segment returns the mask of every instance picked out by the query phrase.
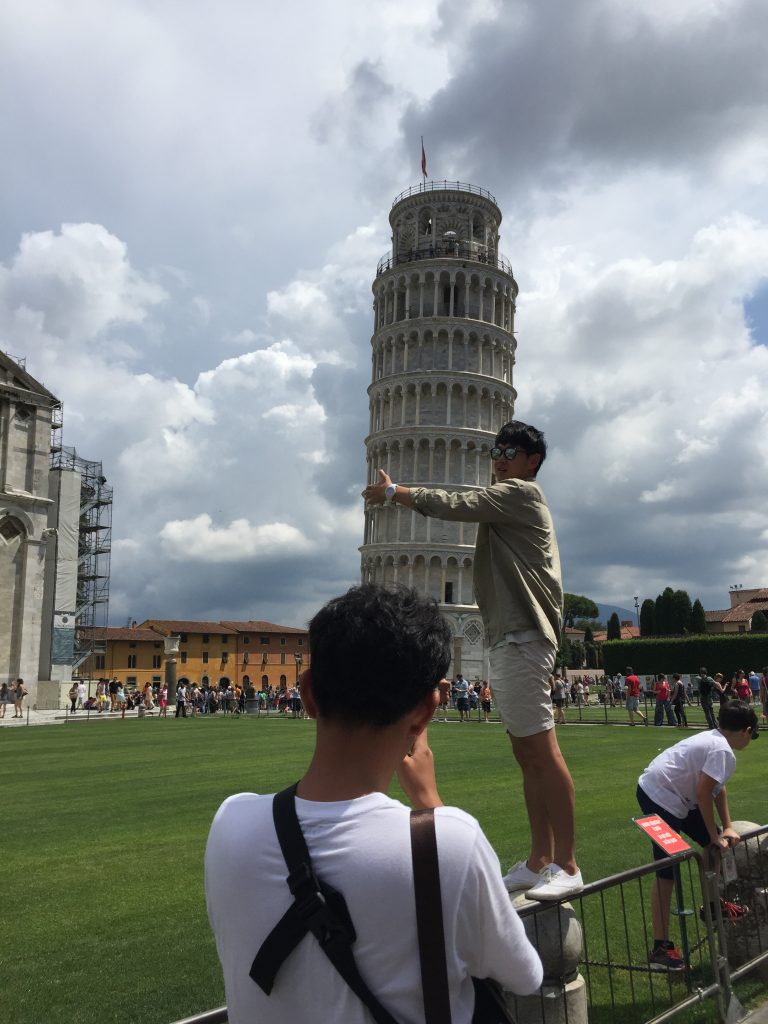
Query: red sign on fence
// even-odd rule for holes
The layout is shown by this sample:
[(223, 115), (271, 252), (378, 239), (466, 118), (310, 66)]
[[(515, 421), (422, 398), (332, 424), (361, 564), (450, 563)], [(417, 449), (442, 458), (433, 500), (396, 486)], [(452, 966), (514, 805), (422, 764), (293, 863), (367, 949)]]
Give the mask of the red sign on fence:
[(659, 815), (650, 815), (645, 817), (634, 819), (636, 825), (648, 835), (667, 855), (671, 855), (689, 850), (691, 848), (680, 835), (671, 829)]

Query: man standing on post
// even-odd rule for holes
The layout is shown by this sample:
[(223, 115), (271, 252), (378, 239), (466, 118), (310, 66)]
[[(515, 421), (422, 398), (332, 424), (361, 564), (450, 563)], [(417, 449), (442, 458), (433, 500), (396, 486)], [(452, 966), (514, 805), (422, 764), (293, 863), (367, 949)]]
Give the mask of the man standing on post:
[(550, 512), (536, 477), (547, 453), (543, 432), (518, 420), (503, 425), (491, 450), (495, 482), (485, 489), (457, 492), (398, 485), (379, 469), (379, 482), (366, 487), (362, 496), (372, 504), (392, 502), (439, 519), (479, 523), (474, 562), (474, 587), (490, 650), (490, 681), (499, 714), (509, 734), (514, 755), (522, 769), (525, 802), (531, 829), (530, 857), (515, 864), (504, 878), (508, 891), (525, 891), (530, 899), (557, 900), (580, 891), (584, 885), (575, 858), (574, 785), (556, 738), (549, 686), (562, 626), (563, 596), (558, 549)]

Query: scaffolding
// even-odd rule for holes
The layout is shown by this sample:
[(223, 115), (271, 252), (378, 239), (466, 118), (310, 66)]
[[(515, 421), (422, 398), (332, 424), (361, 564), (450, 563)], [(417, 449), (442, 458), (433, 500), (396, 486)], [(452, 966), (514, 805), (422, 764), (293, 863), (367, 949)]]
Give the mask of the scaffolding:
[(51, 468), (53, 468), (53, 458), (61, 453), (62, 449), (63, 417), (63, 405), (59, 403), (52, 407), (51, 412), (51, 446), (52, 464)]
[(53, 444), (51, 455), (51, 469), (75, 471), (80, 477), (80, 494), (78, 524), (76, 600), (75, 616), (76, 624), (72, 666), (73, 672), (91, 656), (106, 653), (105, 630), (107, 624), (110, 572), (113, 489), (108, 486), (99, 461), (89, 461), (79, 456), (74, 448)]

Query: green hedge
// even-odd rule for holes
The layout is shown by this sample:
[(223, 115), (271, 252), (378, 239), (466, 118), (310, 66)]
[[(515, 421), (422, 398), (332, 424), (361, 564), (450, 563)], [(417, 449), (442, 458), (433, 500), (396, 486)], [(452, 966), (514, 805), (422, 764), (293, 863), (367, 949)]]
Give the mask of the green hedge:
[(602, 644), (604, 671), (608, 674), (624, 673), (626, 667), (631, 665), (637, 674), (648, 675), (660, 672), (676, 671), (682, 673), (697, 674), (700, 666), (706, 666), (710, 675), (721, 671), (728, 680), (738, 669), (761, 671), (768, 663), (768, 634), (710, 634), (681, 637), (607, 641)]

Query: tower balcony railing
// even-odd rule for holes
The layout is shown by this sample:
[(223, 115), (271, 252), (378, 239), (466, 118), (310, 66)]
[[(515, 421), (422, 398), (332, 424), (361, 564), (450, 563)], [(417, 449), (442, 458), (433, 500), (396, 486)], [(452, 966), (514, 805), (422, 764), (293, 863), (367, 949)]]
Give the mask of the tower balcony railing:
[(497, 205), (497, 200), (490, 192), (482, 188), (464, 182), (443, 180), (439, 181), (430, 180), (411, 187), (398, 195), (392, 203), (393, 207), (404, 199), (412, 196), (434, 191), (457, 191), (466, 192), (484, 197)]
[(429, 260), (438, 258), (477, 262), (491, 268), (498, 269), (512, 277), (513, 273), (511, 262), (504, 256), (488, 249), (484, 244), (466, 240), (444, 240), (435, 244), (423, 245), (395, 254), (385, 253), (377, 265), (377, 277), (397, 266), (417, 261)]

